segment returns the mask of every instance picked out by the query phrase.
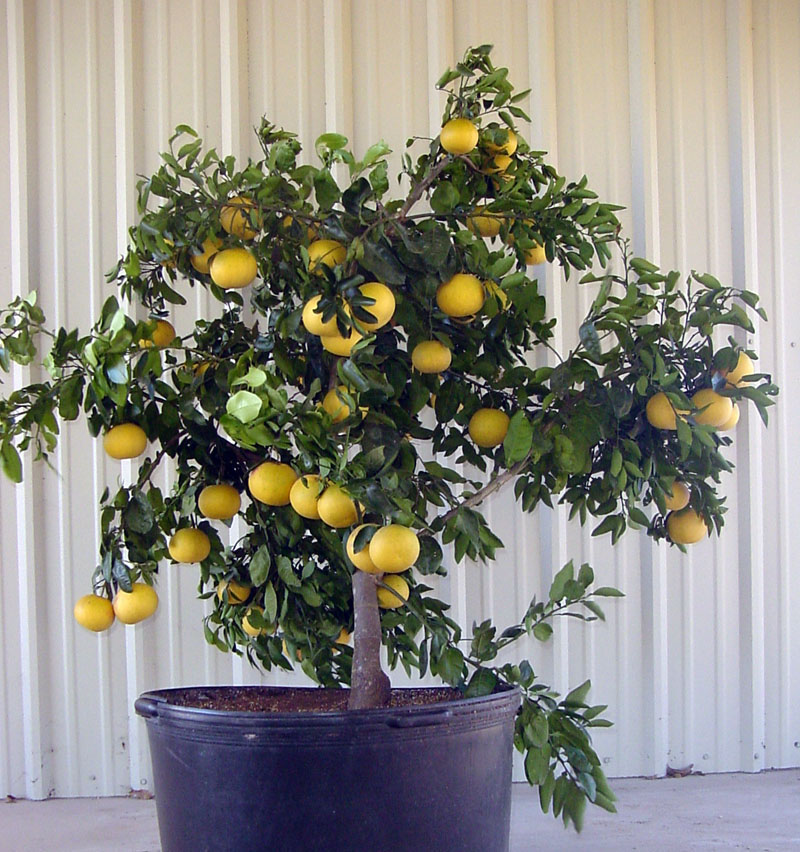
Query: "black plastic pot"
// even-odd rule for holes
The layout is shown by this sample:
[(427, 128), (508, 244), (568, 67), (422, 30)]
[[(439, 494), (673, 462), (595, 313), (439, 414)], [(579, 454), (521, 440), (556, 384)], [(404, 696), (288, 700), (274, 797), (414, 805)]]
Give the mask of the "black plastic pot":
[[(136, 702), (136, 712), (147, 720), (162, 852), (217, 852), (267, 849), (276, 852), (478, 852), (503, 852), (509, 848), (513, 722), (519, 703), (518, 690), (508, 689), (489, 696), (390, 709), (337, 712), (250, 712), (210, 710), (170, 704), (170, 696), (188, 690), (166, 690), (144, 693)], [(206, 696), (213, 695), (215, 687), (191, 690)]]

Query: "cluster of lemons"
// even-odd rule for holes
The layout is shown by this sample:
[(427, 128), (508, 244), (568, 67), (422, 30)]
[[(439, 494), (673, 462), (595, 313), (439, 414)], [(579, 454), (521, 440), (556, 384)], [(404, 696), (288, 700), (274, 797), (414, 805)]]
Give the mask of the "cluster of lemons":
[[(676, 480), (665, 502), (669, 513), (666, 524), (668, 536), (676, 544), (692, 544), (701, 541), (709, 532), (702, 516), (689, 506), (691, 492), (685, 483)], [(713, 427), (718, 431), (732, 431), (738, 423), (741, 411), (731, 398), (722, 395), (710, 388), (703, 388), (693, 395), (692, 402), (698, 412), (692, 416), (696, 423)], [(646, 418), (651, 425), (658, 429), (670, 431), (677, 430), (678, 418), (685, 419), (690, 411), (676, 409), (664, 392), (658, 392), (648, 399), (646, 406)], [(727, 387), (740, 387), (747, 384), (746, 377), (755, 373), (755, 367), (751, 358), (746, 353), (740, 352), (735, 368), (725, 374)]]

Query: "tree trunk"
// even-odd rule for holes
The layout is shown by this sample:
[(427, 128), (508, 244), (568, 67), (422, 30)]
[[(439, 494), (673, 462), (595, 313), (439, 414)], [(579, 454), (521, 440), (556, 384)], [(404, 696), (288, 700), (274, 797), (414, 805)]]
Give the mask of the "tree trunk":
[(382, 670), (380, 662), (381, 638), (380, 616), (377, 600), (376, 576), (356, 569), (353, 574), (354, 618), (354, 647), (351, 689), (348, 701), (348, 710), (387, 707), (391, 693), (391, 685), (388, 677)]

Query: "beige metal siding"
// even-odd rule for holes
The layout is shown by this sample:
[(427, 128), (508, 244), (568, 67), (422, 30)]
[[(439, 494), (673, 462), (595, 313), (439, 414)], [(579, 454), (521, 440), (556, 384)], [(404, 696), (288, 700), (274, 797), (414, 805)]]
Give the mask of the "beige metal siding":
[[(681, 555), (630, 534), (615, 548), (567, 522), (562, 510), (518, 516), (510, 492), (495, 497), (487, 510), (507, 549), (489, 570), (463, 564), (442, 585), (459, 617), (512, 622), (568, 557), (592, 562), (602, 582), (619, 585), (628, 597), (609, 606), (607, 624), (561, 623), (550, 643), (526, 646), (540, 676), (565, 690), (590, 675), (617, 726), (595, 738), (609, 775), (650, 774), (692, 762), (703, 771), (752, 770), (800, 763), (800, 633), (793, 617), (800, 605), (793, 560), (800, 552), (793, 473), (800, 469), (793, 381), (799, 374), (797, 276), (800, 258), (800, 12), (798, 0), (365, 0), (307, 0), (293, 3), (252, 0), (0, 0), (0, 210), (0, 301), (36, 288), (51, 321), (87, 327), (110, 291), (102, 277), (126, 242), (127, 225), (134, 220), (136, 178), (153, 170), (171, 129), (180, 121), (195, 126), (209, 143), (243, 157), (259, 153), (251, 129), (263, 114), (300, 134), (310, 158), (315, 137), (327, 129), (346, 133), (358, 153), (383, 136), (399, 156), (409, 135), (436, 135), (443, 100), (432, 84), (469, 44), (491, 42), (519, 88), (531, 87), (529, 139), (571, 177), (585, 173), (602, 196), (627, 205), (622, 217), (636, 249), (670, 268), (703, 269), (760, 293), (771, 319), (750, 341), (786, 392), (767, 432), (751, 410), (742, 418), (732, 455), (739, 471), (724, 485), (731, 502), (724, 536)], [(24, 486), (0, 485), (0, 796), (113, 795), (151, 783), (143, 725), (132, 714), (132, 701), (143, 689), (178, 684), (259, 681), (257, 673), (203, 643), (194, 571), (165, 565), (160, 580), (161, 609), (152, 621), (95, 637), (73, 624), (71, 603), (86, 590), (96, 558), (97, 522), (93, 508), (105, 484), (131, 471), (110, 463), (81, 427), (68, 428), (54, 460), (60, 474), (26, 462)], [(569, 347), (592, 295), (550, 268), (541, 272), (551, 308), (560, 318), (558, 345)], [(214, 309), (205, 294), (197, 293), (172, 318), (179, 328)], [(13, 382), (35, 380), (37, 371), (14, 368)]]

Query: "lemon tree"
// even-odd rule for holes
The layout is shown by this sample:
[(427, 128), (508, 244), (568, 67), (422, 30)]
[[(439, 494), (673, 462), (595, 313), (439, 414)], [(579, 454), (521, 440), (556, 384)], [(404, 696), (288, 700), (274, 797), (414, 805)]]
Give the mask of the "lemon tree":
[[(613, 811), (613, 797), (589, 738), (605, 707), (588, 703), (588, 681), (561, 697), (538, 679), (531, 661), (509, 662), (509, 646), (525, 635), (546, 643), (553, 618), (566, 612), (589, 621), (604, 617), (597, 599), (621, 594), (611, 587), (595, 587), (592, 567), (568, 563), (556, 573), (549, 592), (521, 609), (517, 623), (458, 625), (427, 579), (446, 572), (445, 547), (455, 562), (492, 560), (502, 545), (479, 510), (484, 499), (509, 482), (522, 513), (564, 502), (573, 518), (615, 541), (630, 527), (681, 548), (722, 529), (725, 507), (718, 488), (741, 408), (750, 403), (765, 420), (777, 390), (741, 342), (759, 309), (757, 296), (695, 271), (686, 277), (631, 255), (612, 204), (599, 200), (586, 181), (563, 177), (521, 133), (526, 92), (516, 92), (486, 46), (470, 50), (437, 84), (448, 96), (441, 127), (427, 142), (413, 139), (401, 160), (407, 195), (391, 196), (387, 145), (380, 141), (358, 156), (336, 132), (318, 138), (310, 164), (297, 137), (264, 119), (256, 132), (263, 156), (243, 164), (206, 147), (191, 128), (179, 125), (157, 171), (138, 185), (140, 220), (130, 228), (129, 248), (107, 277), (114, 287), (91, 330), (49, 329), (34, 296), (17, 299), (0, 314), (0, 368), (35, 362), (43, 340), (42, 380), (0, 398), (0, 463), (11, 480), (20, 481), (22, 450), (45, 459), (56, 445), (60, 424), (83, 416), (112, 459), (136, 459), (130, 482), (102, 496), (100, 556), (90, 598), (79, 601), (75, 617), (90, 630), (143, 620), (157, 611), (156, 574), (198, 565), (200, 595), (214, 604), (203, 626), (207, 640), (266, 669), (299, 667), (319, 685), (349, 685), (351, 708), (384, 706), (391, 690), (380, 662), (383, 645), (390, 666), (429, 672), (473, 697), (513, 683), (523, 694), (515, 735), (530, 782), (540, 785), (542, 807), (580, 826), (587, 800)], [(593, 301), (572, 351), (555, 351), (553, 317), (536, 272), (542, 262), (559, 266), (564, 287), (590, 287)], [(170, 306), (184, 304), (195, 287), (209, 292), (219, 309), (189, 327), (169, 323)], [(163, 460), (171, 459), (175, 483), (165, 492), (153, 479)]]

